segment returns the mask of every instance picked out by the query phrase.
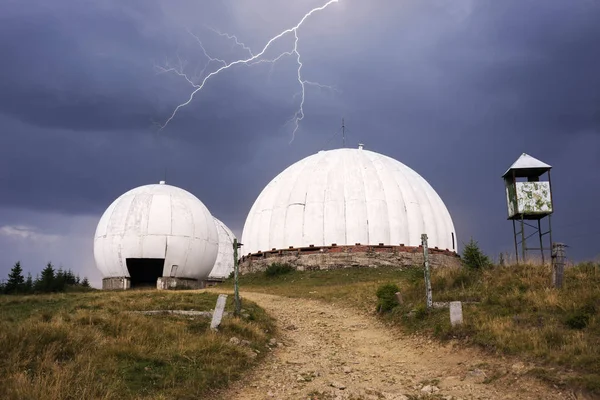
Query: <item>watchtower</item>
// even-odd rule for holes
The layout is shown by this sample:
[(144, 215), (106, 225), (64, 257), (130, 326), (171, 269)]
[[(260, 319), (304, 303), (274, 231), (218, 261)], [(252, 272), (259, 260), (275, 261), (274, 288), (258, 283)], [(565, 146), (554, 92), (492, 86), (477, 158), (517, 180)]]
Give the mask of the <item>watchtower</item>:
[[(527, 260), (527, 252), (533, 250), (539, 250), (542, 258), (542, 263), (546, 263), (544, 251), (551, 251), (552, 241), (551, 216), (553, 212), (553, 206), (550, 173), (551, 166), (527, 154), (523, 153), (502, 176), (505, 182), (508, 212), (508, 220), (512, 220), (517, 263), (519, 263), (519, 245), (523, 262)], [(539, 247), (527, 247), (526, 240), (537, 234), (539, 239)], [(542, 232), (542, 222), (547, 216), (547, 231)], [(544, 247), (544, 238), (548, 234), (550, 243)], [(520, 220), (521, 231), (517, 231), (517, 224)], [(547, 174), (547, 179), (541, 179), (543, 174)], [(538, 221), (535, 225), (527, 221)], [(526, 233), (526, 227), (530, 229)]]

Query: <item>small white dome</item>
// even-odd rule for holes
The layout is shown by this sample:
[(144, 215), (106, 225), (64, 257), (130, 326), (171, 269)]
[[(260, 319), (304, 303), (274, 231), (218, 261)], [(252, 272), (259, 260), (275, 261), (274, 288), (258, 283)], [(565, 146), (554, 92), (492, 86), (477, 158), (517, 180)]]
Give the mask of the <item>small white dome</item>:
[(242, 236), (244, 254), (294, 247), (341, 245), (374, 245), (378, 244), (416, 246), (421, 245), (421, 234), (427, 233), (429, 246), (456, 251), (457, 240), (452, 219), (442, 200), (428, 182), (413, 170), (395, 159), (364, 149), (339, 149), (320, 152), (305, 158), (290, 166), (273, 179), (260, 194), (251, 209), (245, 223)]
[(97, 267), (105, 277), (130, 277), (126, 259), (164, 259), (163, 276), (194, 279), (205, 279), (211, 271), (217, 256), (218, 242), (217, 230), (212, 216), (209, 211), (199, 199), (185, 190), (162, 183), (143, 186), (130, 190), (115, 200), (102, 215), (96, 230), (94, 240), (94, 255)]
[(215, 224), (217, 228), (219, 245), (218, 246), (218, 252), (214, 267), (210, 273), (208, 278), (217, 279), (226, 279), (234, 269), (234, 258), (233, 243), (235, 236), (231, 230), (221, 221), (214, 217)]

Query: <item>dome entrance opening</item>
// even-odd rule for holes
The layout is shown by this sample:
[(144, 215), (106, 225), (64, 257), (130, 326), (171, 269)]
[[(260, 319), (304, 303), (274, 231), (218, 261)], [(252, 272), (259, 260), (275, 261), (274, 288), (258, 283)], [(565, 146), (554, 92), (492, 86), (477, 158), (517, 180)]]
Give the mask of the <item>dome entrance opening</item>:
[(128, 273), (129, 271), (131, 288), (150, 287), (156, 287), (158, 278), (162, 277), (165, 260), (164, 258), (127, 258), (126, 261)]

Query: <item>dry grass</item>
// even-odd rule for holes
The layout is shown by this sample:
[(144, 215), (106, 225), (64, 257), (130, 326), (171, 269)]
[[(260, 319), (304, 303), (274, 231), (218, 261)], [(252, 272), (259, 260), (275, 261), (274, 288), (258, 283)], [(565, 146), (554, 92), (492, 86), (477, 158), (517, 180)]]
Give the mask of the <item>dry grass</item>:
[[(436, 269), (431, 273), (434, 302), (456, 301), (477, 302), (473, 304), (463, 304), (465, 323), (459, 328), (451, 328), (447, 309), (427, 311), (425, 304), (425, 290), (422, 268), (401, 269), (393, 268), (335, 270), (331, 271), (295, 272), (271, 278), (256, 274), (241, 277), (240, 284), (244, 290), (283, 295), (290, 297), (302, 297), (341, 303), (374, 313), (377, 301), (375, 293), (380, 285), (393, 282), (401, 288), (404, 304), (397, 307), (383, 318), (405, 330), (430, 334), (442, 340), (457, 339), (466, 344), (478, 345), (493, 353), (517, 356), (539, 365), (532, 373), (555, 384), (566, 384), (600, 394), (600, 266), (596, 264), (582, 264), (566, 269), (564, 287), (560, 290), (551, 288), (551, 268), (537, 263), (528, 265), (497, 267), (483, 271), (470, 271), (463, 269)], [(229, 281), (224, 286), (232, 286)]]
[[(424, 312), (423, 292), (424, 286), (421, 280), (407, 280), (400, 284), (407, 302), (395, 310), (390, 317), (412, 331), (427, 331), (441, 339), (458, 338), (481, 346), (493, 352), (518, 356), (541, 364), (535, 373), (555, 384), (570, 384), (600, 394), (600, 323), (598, 316), (600, 309), (600, 265), (587, 263), (566, 269), (564, 287), (560, 290), (551, 287), (551, 267), (537, 264), (499, 267), (479, 272), (460, 270), (437, 270), (432, 277), (434, 301), (475, 301), (479, 304), (463, 304), (465, 322), (462, 327), (454, 329), (450, 327), (447, 310)], [(415, 315), (411, 310), (422, 310)]]
[[(245, 300), (244, 307), (249, 315), (246, 319), (224, 318), (220, 331), (214, 334), (209, 328), (210, 318), (166, 315), (145, 316), (126, 312), (131, 310), (176, 309), (212, 311), (217, 295), (189, 291), (181, 292), (131, 291), (127, 292), (43, 295), (37, 296), (0, 296), (0, 398), (5, 399), (194, 399), (214, 396), (217, 390), (224, 387), (263, 357), (266, 345), (275, 327), (270, 319), (259, 307)], [(232, 336), (251, 342), (249, 346), (238, 346), (228, 343)], [(229, 297), (227, 309), (232, 311), (232, 301)], [(260, 350), (257, 356), (253, 349)]]

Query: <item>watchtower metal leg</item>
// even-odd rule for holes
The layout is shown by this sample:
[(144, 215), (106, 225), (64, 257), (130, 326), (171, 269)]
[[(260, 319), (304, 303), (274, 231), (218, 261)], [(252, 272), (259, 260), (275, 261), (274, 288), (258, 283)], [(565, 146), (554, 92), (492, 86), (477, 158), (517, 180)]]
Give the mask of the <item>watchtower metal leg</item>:
[(513, 218), (512, 222), (513, 226), (513, 231), (515, 250), (516, 260), (517, 266), (519, 263), (519, 258), (518, 249), (517, 236), (515, 220)]
[(521, 244), (522, 248), (522, 257), (523, 263), (526, 263), (526, 243), (525, 232), (524, 225), (525, 227), (524, 221), (524, 217), (525, 216), (521, 215), (521, 232), (522, 240)]
[(541, 225), (541, 219), (538, 219), (538, 231), (540, 246), (541, 255), (542, 259), (542, 265), (545, 265), (545, 260), (543, 243)]

